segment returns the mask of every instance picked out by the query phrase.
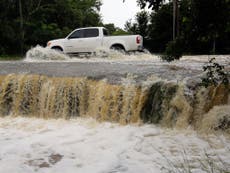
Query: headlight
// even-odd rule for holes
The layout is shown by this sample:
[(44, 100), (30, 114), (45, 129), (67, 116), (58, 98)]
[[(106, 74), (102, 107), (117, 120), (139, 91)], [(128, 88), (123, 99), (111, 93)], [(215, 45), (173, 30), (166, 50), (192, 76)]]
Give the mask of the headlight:
[(48, 42), (47, 44), (48, 48), (51, 44), (51, 42)]

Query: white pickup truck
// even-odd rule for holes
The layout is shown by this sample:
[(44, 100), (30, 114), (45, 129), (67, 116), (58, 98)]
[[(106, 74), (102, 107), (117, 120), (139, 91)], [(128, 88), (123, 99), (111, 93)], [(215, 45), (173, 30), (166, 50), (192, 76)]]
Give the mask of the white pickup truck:
[(67, 54), (84, 53), (96, 52), (96, 50), (100, 48), (111, 49), (127, 51), (141, 51), (143, 48), (143, 40), (142, 36), (138, 35), (115, 36), (110, 36), (109, 37), (108, 32), (105, 28), (101, 27), (89, 27), (87, 28), (83, 28), (77, 29), (70, 33), (66, 38), (62, 39), (52, 40), (47, 43), (47, 47), (60, 51)]

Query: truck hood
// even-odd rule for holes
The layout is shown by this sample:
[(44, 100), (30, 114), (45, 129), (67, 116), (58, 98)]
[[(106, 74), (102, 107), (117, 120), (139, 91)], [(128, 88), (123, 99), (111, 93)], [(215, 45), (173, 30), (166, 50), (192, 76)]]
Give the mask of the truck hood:
[(47, 45), (49, 43), (54, 44), (59, 43), (59, 44), (63, 42), (64, 42), (65, 39), (63, 38), (61, 39), (56, 39), (48, 41)]

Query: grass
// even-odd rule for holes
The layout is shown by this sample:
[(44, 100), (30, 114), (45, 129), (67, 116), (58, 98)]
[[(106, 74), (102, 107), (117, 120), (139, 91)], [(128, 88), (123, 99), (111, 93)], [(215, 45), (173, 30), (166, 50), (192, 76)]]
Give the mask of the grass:
[[(217, 153), (211, 148), (210, 147), (208, 151), (205, 149), (200, 153), (198, 157), (191, 157), (186, 149), (182, 149), (178, 154), (177, 158), (172, 159), (167, 156), (153, 146), (153, 147), (163, 158), (166, 162), (166, 165), (162, 165), (161, 170), (165, 173), (216, 173), (230, 173), (230, 165), (228, 161), (221, 158), (219, 153)], [(224, 149), (226, 153), (230, 153), (230, 148), (226, 147)]]
[(24, 58), (22, 56), (18, 55), (0, 55), (0, 61), (10, 61), (21, 60)]
[[(184, 159), (175, 161), (169, 160), (166, 156), (165, 159), (167, 160), (169, 167), (167, 168), (164, 167), (167, 173), (191, 173), (195, 172), (210, 173), (230, 173), (230, 165), (219, 157), (217, 154), (215, 155), (214, 156), (205, 152), (203, 156), (196, 160), (192, 160), (188, 158), (188, 152), (187, 154), (185, 150), (182, 154), (182, 158)], [(198, 167), (194, 166), (194, 163), (197, 163)]]

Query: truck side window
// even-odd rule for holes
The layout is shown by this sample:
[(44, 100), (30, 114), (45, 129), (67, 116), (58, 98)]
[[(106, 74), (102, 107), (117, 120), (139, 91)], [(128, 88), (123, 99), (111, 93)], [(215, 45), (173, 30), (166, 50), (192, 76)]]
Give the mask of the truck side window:
[(105, 36), (109, 36), (109, 34), (107, 30), (105, 29), (103, 29), (103, 35)]
[(84, 37), (84, 30), (78, 30), (74, 32), (68, 37), (69, 39), (82, 38)]
[(84, 29), (84, 38), (97, 37), (99, 36), (99, 30), (97, 29)]

